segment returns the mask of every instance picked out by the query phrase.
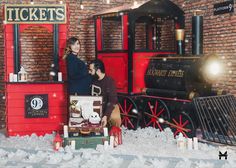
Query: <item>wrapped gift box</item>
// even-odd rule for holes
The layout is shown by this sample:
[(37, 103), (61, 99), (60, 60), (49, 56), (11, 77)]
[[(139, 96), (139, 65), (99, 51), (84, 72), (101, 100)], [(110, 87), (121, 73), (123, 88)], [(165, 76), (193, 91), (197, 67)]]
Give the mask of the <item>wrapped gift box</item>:
[(104, 141), (109, 141), (109, 137), (107, 136), (108, 137), (100, 136), (90, 136), (86, 137), (74, 137), (64, 138), (64, 147), (68, 145), (70, 146), (72, 141), (75, 141), (75, 149), (86, 148), (93, 148), (95, 149), (99, 143), (100, 144), (103, 145), (104, 143)]

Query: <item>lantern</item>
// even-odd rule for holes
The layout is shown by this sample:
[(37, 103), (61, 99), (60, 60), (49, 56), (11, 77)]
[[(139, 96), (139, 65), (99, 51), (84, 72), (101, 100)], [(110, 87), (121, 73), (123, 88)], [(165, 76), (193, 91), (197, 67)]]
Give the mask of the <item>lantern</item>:
[(21, 82), (26, 82), (27, 80), (27, 73), (24, 68), (23, 65), (18, 73), (18, 81)]
[(63, 142), (62, 138), (61, 138), (59, 133), (57, 133), (54, 139), (53, 143), (53, 147), (55, 151), (58, 151), (61, 146), (62, 148), (62, 142)]
[(120, 128), (115, 126), (112, 126), (110, 131), (109, 134), (110, 136), (114, 136), (114, 147), (118, 146), (118, 145), (122, 144), (122, 133)]

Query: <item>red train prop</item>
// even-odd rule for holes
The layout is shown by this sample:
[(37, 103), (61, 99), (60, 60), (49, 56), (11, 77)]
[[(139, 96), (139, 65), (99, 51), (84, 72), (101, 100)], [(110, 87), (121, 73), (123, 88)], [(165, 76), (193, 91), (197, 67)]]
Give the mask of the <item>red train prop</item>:
[[(95, 15), (96, 51), (96, 56), (104, 61), (106, 69), (106, 73), (114, 78), (116, 82), (119, 95), (119, 104), (122, 115), (122, 124), (129, 129), (135, 129), (140, 126), (145, 127), (151, 126), (162, 130), (168, 126), (172, 128), (175, 136), (181, 131), (186, 137), (195, 135), (195, 131), (199, 124), (193, 110), (192, 99), (198, 96), (207, 96), (216, 94), (212, 90), (209, 76), (205, 72), (212, 73), (206, 67), (213, 62), (212, 58), (204, 57), (200, 55), (188, 56), (184, 56), (184, 38), (178, 38), (176, 29), (184, 31), (184, 13), (180, 8), (170, 1), (166, 0), (151, 0), (145, 3), (126, 5), (109, 10)], [(199, 45), (193, 49), (201, 52), (203, 46)], [(196, 40), (201, 40), (201, 33)]]

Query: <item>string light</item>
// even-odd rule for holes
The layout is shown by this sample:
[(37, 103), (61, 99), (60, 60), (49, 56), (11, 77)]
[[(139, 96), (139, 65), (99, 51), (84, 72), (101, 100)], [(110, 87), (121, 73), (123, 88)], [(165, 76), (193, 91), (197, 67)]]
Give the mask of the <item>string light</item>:
[(135, 0), (133, 3), (134, 6), (137, 6), (138, 4), (139, 3)]
[(60, 4), (63, 4), (63, 1), (60, 1)]
[(110, 4), (110, 0), (106, 0), (106, 3), (109, 4)]
[(83, 11), (84, 8), (84, 5), (82, 4), (82, 0), (80, 0), (80, 7)]
[(35, 1), (31, 0), (30, 4), (33, 5), (35, 3), (33, 2)]

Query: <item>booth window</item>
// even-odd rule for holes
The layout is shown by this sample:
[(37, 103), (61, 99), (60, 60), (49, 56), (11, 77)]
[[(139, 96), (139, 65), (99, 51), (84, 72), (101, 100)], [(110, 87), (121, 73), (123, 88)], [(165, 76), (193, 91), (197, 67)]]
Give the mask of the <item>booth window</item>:
[(102, 24), (103, 30), (102, 35), (103, 41), (103, 50), (122, 50), (122, 25), (121, 16), (115, 16), (113, 17), (104, 17), (102, 20)]
[(28, 74), (28, 81), (46, 81), (50, 80), (50, 72), (52, 69), (51, 65), (53, 65), (53, 33), (48, 31), (46, 28), (38, 26), (31, 26), (27, 28), (20, 34), (21, 54), (21, 61), (20, 65), (24, 67)]

